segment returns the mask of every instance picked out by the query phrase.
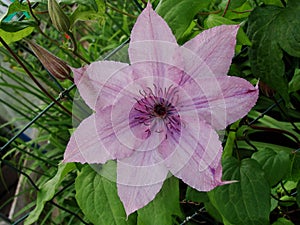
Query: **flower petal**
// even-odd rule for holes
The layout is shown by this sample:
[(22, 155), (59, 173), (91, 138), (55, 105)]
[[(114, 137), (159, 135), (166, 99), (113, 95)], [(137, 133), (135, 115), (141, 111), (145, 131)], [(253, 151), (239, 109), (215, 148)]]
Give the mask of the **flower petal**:
[(96, 125), (96, 131), (98, 135), (98, 139), (102, 144), (105, 148), (106, 151), (110, 154), (112, 159), (120, 159), (125, 158), (133, 154), (134, 153), (134, 149), (128, 148), (127, 144), (121, 142), (117, 135), (116, 130), (114, 126), (114, 122), (118, 124), (120, 120), (116, 121), (112, 121), (112, 106), (109, 106), (102, 110), (98, 110), (96, 113), (95, 117)]
[(192, 104), (183, 102), (180, 103), (182, 111), (197, 109), (200, 118), (205, 121), (217, 130), (223, 129), (228, 125), (245, 116), (255, 104), (258, 98), (258, 88), (254, 86), (246, 80), (237, 77), (223, 76), (217, 77), (204, 77), (196, 82), (190, 79), (190, 81), (185, 83), (183, 87), (189, 94), (192, 98), (193, 102)]
[(179, 47), (173, 34), (171, 30), (167, 24), (152, 8), (151, 4), (149, 2), (147, 6), (143, 11), (138, 18), (132, 30), (131, 38), (128, 51), (131, 64), (135, 66), (134, 70), (136, 74), (142, 74), (145, 76), (161, 76), (158, 74), (163, 74), (165, 70), (164, 64), (173, 65), (178, 61), (178, 57), (176, 53)]
[(168, 172), (167, 168), (164, 165), (160, 157), (154, 149), (153, 151), (141, 152), (136, 152), (131, 156), (127, 158), (122, 160), (118, 160), (117, 165), (117, 180), (118, 194), (125, 208), (126, 213), (128, 215), (139, 209), (143, 207), (153, 200), (161, 188), (165, 179), (166, 179)]
[(79, 126), (72, 135), (65, 151), (64, 156), (64, 162), (68, 162), (93, 163), (104, 163), (108, 160), (113, 158), (106, 150), (102, 143), (99, 141), (97, 132), (96, 131), (96, 125), (95, 114), (94, 114), (82, 121)]
[[(203, 76), (212, 74), (218, 76), (226, 75), (229, 69), (234, 53), (236, 41), (236, 36), (239, 26), (235, 25), (222, 25), (204, 31), (191, 40), (185, 43), (181, 48), (182, 52), (186, 53), (181, 55), (184, 58), (185, 72), (193, 76), (194, 80), (196, 76)], [(195, 54), (189, 53), (187, 54), (188, 50), (192, 51)], [(208, 67), (209, 68), (211, 72), (208, 71)]]
[[(185, 119), (186, 126), (183, 127), (179, 141), (175, 143), (173, 139), (168, 139), (169, 148), (173, 146), (174, 152), (165, 159), (165, 163), (174, 176), (179, 178), (192, 187), (200, 191), (208, 191), (219, 185), (223, 184), (221, 180), (222, 175), (221, 164), (222, 146), (218, 138), (218, 134), (213, 130), (211, 126), (202, 121), (195, 121), (193, 117), (183, 116)], [(195, 127), (199, 128), (198, 132)]]
[[(156, 49), (154, 43), (172, 43), (177, 45), (176, 39), (168, 25), (152, 8), (151, 4), (149, 2), (146, 7), (139, 16), (132, 30), (130, 40), (129, 51), (129, 55), (131, 63), (142, 61), (146, 61), (151, 59), (155, 59), (158, 54), (164, 54), (164, 52)], [(142, 43), (139, 45), (135, 45), (135, 43)]]
[[(202, 151), (199, 145), (199, 149), (196, 150), (190, 160), (186, 163), (184, 167), (176, 173), (174, 175), (190, 186), (200, 191), (209, 191), (216, 187), (225, 184), (232, 182), (221, 181), (222, 175), (221, 157), (222, 155), (222, 148), (219, 148), (219, 152), (216, 156), (215, 160), (211, 163), (207, 169), (203, 170), (201, 168), (202, 157), (201, 155)], [(209, 152), (209, 149), (205, 150)]]
[(79, 90), (81, 96), (89, 107), (95, 111), (96, 105), (97, 103), (99, 107), (104, 107), (111, 104), (111, 102), (115, 97), (115, 96), (126, 84), (132, 81), (131, 70), (128, 64), (118, 62), (108, 61), (99, 61), (78, 69), (72, 68), (74, 75), (74, 80), (76, 85)]

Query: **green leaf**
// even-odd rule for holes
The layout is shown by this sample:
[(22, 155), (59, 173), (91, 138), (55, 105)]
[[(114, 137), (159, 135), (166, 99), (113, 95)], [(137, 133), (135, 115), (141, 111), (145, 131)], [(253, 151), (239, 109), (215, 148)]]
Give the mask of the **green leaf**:
[(281, 0), (262, 0), (263, 3), (267, 5), (274, 5), (278, 6), (283, 7)]
[(200, 203), (204, 203), (205, 208), (210, 215), (216, 220), (219, 222), (222, 222), (222, 218), (218, 211), (214, 206), (209, 200), (207, 192), (200, 192), (195, 189), (191, 188), (192, 187), (187, 187), (186, 196), (186, 200), (189, 201)]
[(297, 185), (296, 191), (297, 189), (296, 201), (299, 207), (300, 207), (300, 180)]
[(0, 29), (1, 29), (7, 32), (15, 32), (20, 31), (26, 28), (31, 27), (35, 27), (36, 25), (35, 21), (27, 20), (23, 21), (19, 21), (7, 22), (1, 22), (0, 25)]
[(238, 182), (218, 187), (208, 193), (211, 202), (222, 216), (224, 224), (229, 224), (238, 225), (242, 224), (253, 225), (269, 225), (270, 199), (270, 190), (268, 182), (264, 179), (264, 173), (261, 169), (259, 164), (254, 159), (245, 159), (240, 162), (234, 158), (225, 158), (223, 165), (223, 180), (237, 180)]
[[(85, 6), (92, 7), (96, 12), (97, 10), (97, 5), (96, 0), (57, 0), (58, 3), (62, 3), (70, 5), (72, 4), (87, 5)], [(48, 3), (48, 0), (31, 0), (31, 2), (38, 2), (46, 4)]]
[[(16, 32), (9, 32), (5, 31), (2, 29), (0, 29), (0, 35), (7, 44), (9, 44), (20, 40), (29, 35), (33, 32), (34, 28), (35, 27), (28, 27), (26, 28)], [(1, 46), (2, 46), (1, 42), (0, 45)]]
[(285, 76), (285, 67), (283, 59), (282, 61), (283, 54), (283, 50), (289, 54), (296, 57), (300, 57), (300, 16), (299, 12), (300, 8), (300, 2), (297, 0), (289, 0), (286, 8), (283, 8), (275, 6), (268, 6), (256, 7), (250, 15), (249, 18), (249, 25), (248, 34), (253, 46), (249, 49), (249, 56), (252, 70), (255, 76), (259, 78), (281, 94), (287, 104), (289, 102), (288, 87), (288, 82)]
[(127, 220), (126, 213), (117, 193), (117, 187), (115, 182), (116, 172), (116, 162), (110, 161), (104, 165), (100, 165), (98, 169), (95, 165), (93, 168), (89, 165), (84, 166), (75, 181), (76, 197), (79, 206), (85, 215), (87, 219), (95, 225), (111, 224), (118, 225), (136, 225), (136, 214), (131, 214)]
[(252, 7), (248, 0), (244, 4), (237, 8), (233, 8), (233, 10), (228, 10), (226, 13), (225, 17), (229, 19), (239, 19), (239, 20), (243, 19), (247, 19), (250, 13), (251, 10), (252, 12)]
[(156, 9), (157, 13), (163, 17), (164, 19), (168, 24), (172, 30), (177, 39), (180, 39), (184, 33), (191, 23), (195, 15), (201, 10), (205, 9), (209, 6), (211, 1), (209, 0), (200, 0), (202, 1), (188, 0), (181, 1), (175, 0), (160, 0), (160, 1)]
[[(233, 0), (235, 1), (231, 1), (229, 5), (228, 9), (235, 9), (243, 5), (247, 0)], [(228, 0), (221, 0), (223, 1), (219, 4), (219, 8), (224, 9), (225, 9), (228, 3)]]
[(295, 152), (292, 157), (292, 158), (291, 175), (290, 180), (298, 182), (300, 179), (300, 152)]
[(96, 20), (99, 22), (100, 22), (104, 19), (105, 13), (105, 5), (104, 0), (95, 0), (96, 4), (96, 7), (92, 6), (84, 5), (79, 5), (73, 13), (71, 14), (70, 19), (71, 24), (74, 25), (77, 20), (84, 20), (82, 21), (91, 20)]
[(208, 202), (209, 200), (207, 194), (207, 192), (200, 192), (195, 189), (194, 189), (190, 187), (188, 187), (186, 193), (186, 200), (200, 203), (203, 202)]
[(33, 223), (37, 221), (39, 217), (42, 212), (47, 201), (51, 200), (54, 196), (56, 192), (56, 190), (59, 186), (63, 179), (68, 173), (76, 168), (74, 163), (68, 163), (66, 164), (61, 164), (58, 166), (58, 170), (55, 176), (44, 184), (38, 192), (37, 195), (36, 205), (35, 210), (31, 211), (29, 215), (25, 221), (24, 225), (28, 225)]
[(289, 83), (289, 92), (295, 92), (299, 90), (300, 90), (300, 69), (296, 69), (295, 72), (295, 73), (292, 79)]
[(294, 225), (294, 223), (289, 220), (288, 220), (284, 218), (280, 218), (271, 225)]
[(71, 5), (71, 4), (75, 4), (76, 2), (76, 4), (85, 5), (89, 7), (91, 7), (97, 12), (98, 9), (97, 0), (62, 0), (58, 1), (58, 2)]
[[(204, 23), (207, 28), (211, 28), (216, 26), (225, 25), (229, 25), (240, 24), (231, 20), (215, 14), (210, 14), (207, 18)], [(243, 30), (242, 27), (240, 27), (237, 34), (237, 38), (238, 44), (251, 46), (251, 43), (249, 39)]]
[(14, 2), (10, 4), (7, 11), (4, 16), (0, 19), (0, 21), (4, 20), (6, 17), (12, 14), (19, 12), (28, 12), (29, 14), (29, 9), (27, 5), (22, 4), (18, 1), (14, 1)]
[(264, 149), (254, 153), (252, 156), (253, 160), (254, 159), (261, 165), (263, 170), (265, 174), (265, 176), (271, 186), (272, 186), (278, 183), (289, 171), (291, 166), (290, 155), (285, 151), (275, 151), (270, 148), (266, 148)]
[(163, 187), (157, 195), (154, 200), (144, 207), (138, 210), (138, 225), (158, 225), (156, 224), (173, 225), (174, 223), (173, 216), (181, 217), (182, 215), (180, 208), (179, 195), (179, 183), (177, 178), (171, 177), (165, 181)]

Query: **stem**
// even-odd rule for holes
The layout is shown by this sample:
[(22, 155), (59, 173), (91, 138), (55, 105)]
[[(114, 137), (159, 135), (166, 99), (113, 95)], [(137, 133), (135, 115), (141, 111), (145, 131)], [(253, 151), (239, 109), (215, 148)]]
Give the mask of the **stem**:
[[(5, 48), (9, 51), (14, 58), (24, 70), (34, 82), (47, 96), (69, 115), (72, 117), (72, 113), (60, 103), (51, 95), (49, 93), (38, 81), (27, 68), (19, 58), (12, 50), (2, 38), (3, 37), (0, 37), (0, 41)], [(73, 117), (79, 121), (81, 120), (75, 116)]]
[[(31, 7), (30, 2), (31, 1), (27, 0), (27, 2), (29, 6), (29, 10), (31, 15), (37, 23), (38, 25), (37, 27), (39, 31), (45, 38), (49, 40), (57, 46), (59, 47), (61, 45), (58, 42), (52, 39), (46, 34), (45, 34), (39, 26), (40, 22), (36, 16), (34, 14)], [(72, 33), (71, 32), (67, 32), (68, 35), (70, 35), (73, 45), (74, 48), (73, 53), (76, 56), (86, 63), (89, 64), (91, 64), (88, 61), (79, 54), (77, 53), (77, 49), (76, 42)], [(74, 83), (74, 81), (72, 81), (69, 77), (69, 79)]]
[(250, 9), (252, 10), (247, 10), (241, 11), (231, 10), (231, 12), (239, 14), (248, 13), (252, 12), (254, 10)]
[(106, 1), (106, 5), (113, 10), (121, 14), (128, 16), (128, 17), (136, 19), (137, 17), (137, 16), (130, 14), (119, 9), (115, 7), (107, 2)]
[(225, 8), (223, 13), (222, 16), (223, 18), (225, 16), (229, 7), (230, 3), (231, 0), (228, 0), (228, 1)]
[(236, 138), (236, 130), (238, 129), (240, 120), (234, 123), (230, 126), (231, 132), (230, 130), (227, 138), (226, 143), (227, 144), (225, 144), (222, 156), (222, 159), (224, 159), (232, 156), (233, 152), (234, 145)]
[(77, 52), (77, 47), (76, 40), (72, 32), (68, 31), (67, 34), (70, 36), (73, 47), (73, 49), (72, 53), (76, 56), (83, 61), (88, 64), (89, 64), (91, 63)]
[(40, 22), (34, 14), (32, 10), (31, 4), (29, 0), (27, 0), (27, 1), (29, 8), (30, 15), (34, 18), (35, 21), (37, 21), (39, 27)]

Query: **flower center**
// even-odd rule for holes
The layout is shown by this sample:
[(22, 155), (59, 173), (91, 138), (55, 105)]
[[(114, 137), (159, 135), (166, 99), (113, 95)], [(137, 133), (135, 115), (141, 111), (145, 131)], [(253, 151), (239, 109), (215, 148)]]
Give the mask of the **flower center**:
[(154, 107), (154, 110), (153, 111), (155, 116), (163, 118), (165, 117), (167, 113), (167, 109), (164, 105), (160, 104), (156, 104)]
[(146, 139), (151, 136), (152, 132), (160, 133), (164, 133), (166, 139), (170, 134), (174, 137), (180, 135), (181, 127), (180, 115), (179, 114), (175, 107), (178, 99), (177, 93), (177, 89), (171, 87), (167, 89), (163, 90), (158, 88), (154, 85), (154, 92), (149, 88), (143, 91), (139, 91), (143, 98), (137, 99), (136, 98), (136, 102), (133, 106), (129, 116), (130, 126), (133, 132), (137, 136)]

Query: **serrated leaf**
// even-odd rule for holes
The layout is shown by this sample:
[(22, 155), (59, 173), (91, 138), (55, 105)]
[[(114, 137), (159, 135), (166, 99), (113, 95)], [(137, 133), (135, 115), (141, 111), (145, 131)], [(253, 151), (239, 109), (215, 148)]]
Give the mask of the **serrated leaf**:
[(218, 187), (208, 193), (209, 199), (222, 216), (224, 224), (229, 224), (238, 225), (242, 224), (253, 225), (269, 225), (270, 199), (270, 190), (268, 182), (264, 179), (264, 173), (261, 169), (259, 164), (254, 159), (245, 159), (240, 162), (234, 158), (225, 158), (223, 165), (223, 180), (238, 180), (238, 182)]
[(270, 148), (266, 148), (264, 149), (254, 153), (251, 157), (256, 160), (261, 166), (265, 174), (265, 176), (271, 186), (272, 186), (278, 183), (289, 171), (291, 166), (290, 155), (285, 151), (275, 151)]
[(294, 223), (289, 220), (288, 220), (284, 218), (280, 218), (271, 225), (294, 225)]
[(70, 163), (66, 164), (61, 164), (58, 166), (58, 170), (55, 176), (44, 184), (38, 192), (37, 195), (36, 206), (34, 210), (30, 212), (29, 216), (27, 218), (24, 223), (24, 225), (29, 225), (37, 221), (44, 208), (44, 206), (46, 202), (52, 199), (56, 192), (56, 190), (62, 181), (63, 179), (68, 173), (76, 168), (74, 163)]
[(111, 224), (116, 225), (136, 225), (136, 214), (131, 214), (127, 220), (125, 211), (117, 193), (117, 187), (115, 182), (116, 170), (116, 164), (114, 161), (110, 161), (104, 165), (100, 165), (100, 168), (92, 167), (88, 165), (82, 168), (82, 169), (75, 181), (76, 197), (79, 206), (85, 215), (87, 219), (95, 225)]
[(160, 1), (156, 9), (156, 11), (159, 15), (163, 17), (165, 21), (166, 21), (172, 30), (177, 40), (181, 38), (184, 33), (191, 23), (195, 15), (200, 11), (207, 8), (210, 5), (211, 1), (209, 0), (203, 0), (199, 1), (191, 0), (177, 1), (179, 0), (160, 0)]
[(180, 209), (179, 194), (179, 183), (177, 178), (171, 177), (165, 181), (163, 187), (157, 195), (154, 200), (144, 207), (138, 210), (138, 220), (137, 225), (155, 225), (159, 224), (170, 225), (174, 225), (174, 219), (172, 218), (176, 216), (181, 218), (182, 214)]
[(104, 19), (105, 11), (105, 5), (104, 0), (95, 0), (96, 6), (97, 7), (93, 6), (93, 7), (86, 5), (79, 5), (73, 13), (71, 14), (70, 19), (71, 24), (74, 25), (78, 19), (79, 20), (85, 21), (88, 20), (95, 20), (99, 22), (100, 22)]
[(288, 82), (285, 76), (285, 66), (282, 59), (283, 55), (283, 50), (289, 54), (296, 57), (300, 57), (300, 16), (299, 12), (300, 8), (300, 2), (297, 0), (289, 0), (286, 8), (283, 8), (275, 6), (266, 6), (256, 7), (250, 15), (249, 18), (249, 24), (248, 35), (252, 43), (252, 46), (249, 51), (249, 56), (252, 70), (255, 76), (263, 81), (281, 94), (287, 104), (289, 102), (288, 87)]

